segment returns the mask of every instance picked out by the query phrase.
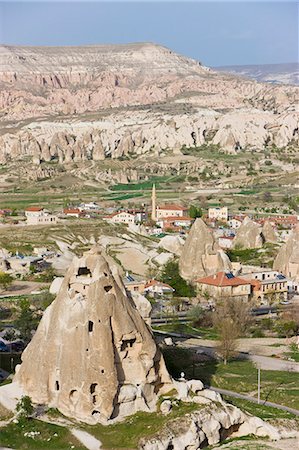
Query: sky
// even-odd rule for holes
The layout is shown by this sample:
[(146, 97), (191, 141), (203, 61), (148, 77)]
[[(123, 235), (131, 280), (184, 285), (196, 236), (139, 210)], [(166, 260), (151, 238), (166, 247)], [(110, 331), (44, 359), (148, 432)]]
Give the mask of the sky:
[(231, 2), (197, 1), (153, 1), (149, 2), (141, 0), (133, 2), (123, 0), (118, 2), (84, 1), (26, 1), (0, 0), (0, 43), (14, 45), (73, 45), (142, 42), (154, 42), (170, 48), (174, 51), (196, 59), (209, 66), (286, 63), (298, 61), (298, 5), (296, 1), (235, 1)]

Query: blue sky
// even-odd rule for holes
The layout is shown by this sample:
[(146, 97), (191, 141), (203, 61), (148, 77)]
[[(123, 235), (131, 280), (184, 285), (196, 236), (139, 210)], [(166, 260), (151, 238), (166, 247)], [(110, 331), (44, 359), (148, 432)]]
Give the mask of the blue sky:
[(163, 1), (114, 2), (110, 1), (103, 2), (71, 1), (64, 2), (54, 1), (22, 1), (18, 2), (0, 0), (0, 43), (22, 45), (78, 45), (102, 43), (153, 42), (164, 45), (178, 52), (197, 59), (210, 66), (237, 64), (256, 64), (298, 62), (298, 6), (295, 1), (237, 2)]

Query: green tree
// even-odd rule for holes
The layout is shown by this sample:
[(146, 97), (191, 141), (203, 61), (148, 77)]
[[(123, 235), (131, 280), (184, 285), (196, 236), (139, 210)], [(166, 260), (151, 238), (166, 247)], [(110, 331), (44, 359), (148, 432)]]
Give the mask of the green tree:
[(20, 304), (20, 312), (15, 324), (16, 329), (18, 329), (20, 333), (20, 337), (26, 344), (30, 342), (32, 335), (32, 331), (36, 329), (38, 322), (37, 318), (34, 315), (34, 313), (30, 307), (30, 303), (27, 299), (23, 299)]
[(188, 283), (181, 277), (179, 273), (178, 261), (174, 259), (167, 262), (163, 267), (160, 277), (160, 281), (168, 284), (175, 289), (174, 296), (181, 297), (195, 297), (195, 291), (192, 285)]
[(9, 274), (4, 272), (0, 272), (0, 286), (5, 290), (10, 286), (13, 280), (13, 277)]
[(189, 216), (194, 219), (199, 218), (197, 217), (202, 217), (202, 209), (199, 207), (193, 206), (195, 205), (191, 205), (189, 209)]
[(16, 410), (19, 418), (26, 419), (30, 417), (33, 413), (34, 408), (33, 407), (31, 399), (29, 396), (22, 396), (16, 406)]

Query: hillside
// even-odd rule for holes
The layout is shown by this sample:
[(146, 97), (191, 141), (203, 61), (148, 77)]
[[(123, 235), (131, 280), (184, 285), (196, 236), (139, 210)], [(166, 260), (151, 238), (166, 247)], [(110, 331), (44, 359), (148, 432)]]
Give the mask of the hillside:
[(246, 65), (228, 66), (216, 67), (215, 70), (234, 74), (254, 79), (260, 82), (265, 82), (277, 84), (282, 84), (299, 85), (299, 63), (290, 63), (288, 64), (274, 64), (252, 65)]
[(196, 61), (179, 55), (164, 47), (148, 43), (115, 46), (61, 47), (0, 47), (0, 121), (1, 125), (0, 144), (0, 163), (4, 164), (22, 158), (32, 157), (34, 163), (54, 161), (64, 164), (74, 161), (98, 160), (136, 156), (148, 153), (158, 156), (162, 151), (174, 151), (179, 154), (182, 148), (198, 148), (204, 145), (212, 145), (227, 153), (236, 153), (242, 150), (262, 151), (266, 146), (285, 147), (295, 144), (298, 137), (297, 117), (295, 112), (298, 89), (293, 86), (276, 86), (262, 84), (229, 74), (213, 71)]

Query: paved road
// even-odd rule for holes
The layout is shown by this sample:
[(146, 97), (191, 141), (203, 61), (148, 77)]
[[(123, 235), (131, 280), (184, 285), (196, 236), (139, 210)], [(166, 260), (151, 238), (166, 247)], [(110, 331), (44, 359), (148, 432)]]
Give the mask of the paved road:
[[(259, 403), (258, 402), (257, 398), (250, 396), (223, 389), (218, 388), (210, 386), (209, 389), (210, 389), (224, 395), (232, 396), (233, 397), (247, 400), (251, 401), (255, 403)], [(294, 409), (286, 406), (266, 401), (261, 400), (260, 403), (262, 405), (274, 407), (291, 413), (295, 415), (299, 416), (299, 410)]]
[[(273, 357), (262, 356), (244, 352), (239, 352), (239, 357), (250, 360), (259, 365), (260, 368), (264, 370), (285, 371), (295, 372), (299, 373), (299, 363), (285, 360), (277, 359)], [(181, 342), (179, 345), (183, 347), (195, 349), (206, 353), (215, 357), (216, 351), (215, 347), (194, 344), (186, 342)]]

